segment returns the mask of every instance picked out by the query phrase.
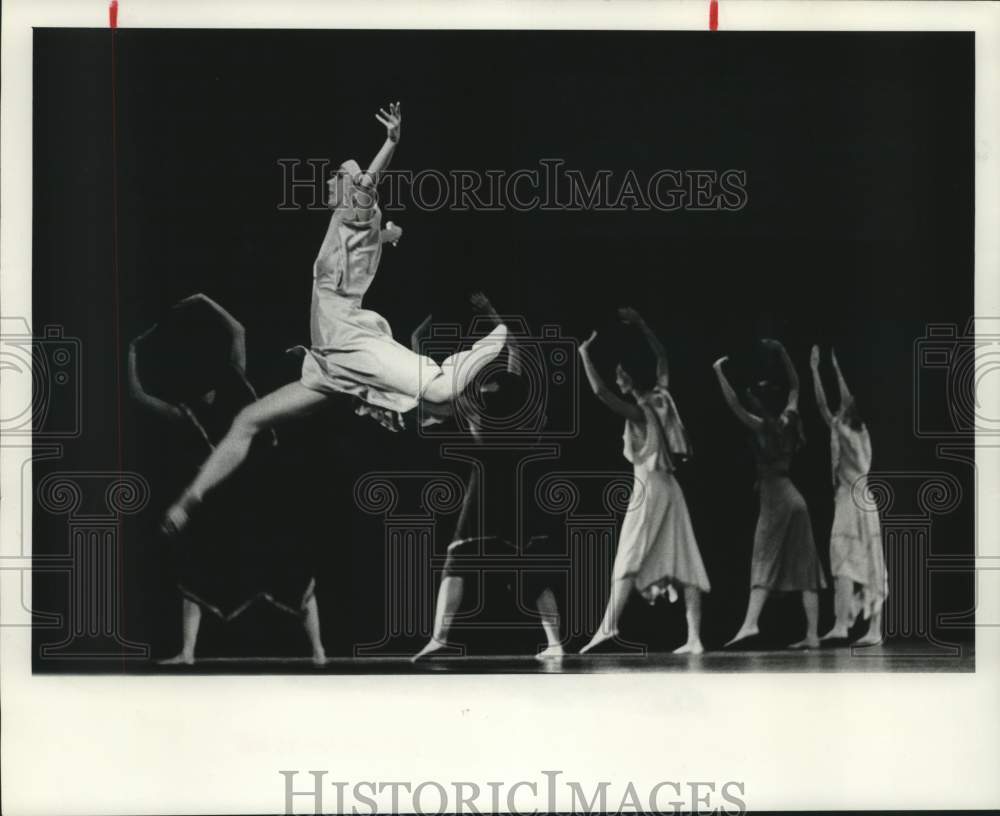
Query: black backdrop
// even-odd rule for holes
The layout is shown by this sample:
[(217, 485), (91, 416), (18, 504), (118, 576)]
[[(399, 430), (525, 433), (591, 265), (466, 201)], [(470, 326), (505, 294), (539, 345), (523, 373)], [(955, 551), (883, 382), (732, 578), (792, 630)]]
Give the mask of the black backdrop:
[[(647, 178), (659, 169), (745, 169), (749, 202), (740, 212), (426, 212), (413, 208), (389, 215), (407, 230), (399, 249), (388, 248), (367, 300), (404, 338), (428, 311), (443, 319), (463, 319), (466, 294), (483, 287), (502, 312), (523, 314), (533, 327), (557, 323), (568, 338), (605, 328), (599, 358), (609, 379), (615, 356), (614, 306), (636, 304), (665, 341), (671, 356), (673, 392), (699, 452), (680, 476), (715, 590), (706, 604), (705, 641), (715, 645), (737, 628), (745, 603), (756, 504), (749, 447), (718, 393), (710, 363), (723, 352), (748, 361), (756, 338), (775, 335), (786, 343), (801, 373), (808, 445), (793, 473), (809, 502), (821, 553), (832, 516), (826, 435), (813, 404), (807, 366), (809, 345), (834, 343), (871, 428), (877, 470), (947, 470), (971, 488), (969, 469), (937, 460), (934, 443), (914, 435), (914, 345), (929, 323), (965, 324), (973, 309), (973, 37), (965, 34), (527, 32), (117, 31), (116, 45), (117, 134), (113, 134), (112, 36), (108, 31), (44, 29), (35, 31), (33, 306), (34, 329), (55, 322), (83, 343), (82, 437), (66, 442), (64, 458), (35, 469), (136, 470), (151, 479), (155, 491), (145, 516), (127, 521), (122, 533), (123, 625), (128, 637), (166, 655), (179, 641), (179, 602), (152, 526), (170, 496), (159, 490), (147, 429), (120, 387), (126, 343), (182, 296), (201, 290), (226, 306), (247, 328), (251, 378), (264, 388), (281, 380), (272, 363), (291, 344), (307, 342), (311, 268), (328, 216), (321, 211), (282, 211), (281, 158), (369, 159), (384, 135), (372, 114), (389, 100), (403, 100), (404, 126), (395, 168), (535, 170), (541, 158), (559, 158), (587, 175), (600, 169)], [(289, 444), (320, 443), (301, 495), (319, 551), (319, 600), (328, 652), (348, 655), (353, 644), (378, 640), (383, 624), (382, 521), (354, 510), (350, 485), (367, 470), (441, 467), (434, 445), (411, 434), (395, 438), (344, 410), (289, 432)], [(201, 654), (301, 654), (306, 646), (294, 622), (264, 607), (222, 630), (205, 626)], [(580, 436), (564, 443), (559, 469), (626, 470), (619, 421), (580, 391)], [(678, 610), (635, 605), (625, 622), (634, 638), (661, 649), (681, 638)], [(971, 554), (974, 507), (970, 498), (934, 526), (934, 552)], [(972, 581), (966, 574), (935, 580), (934, 613), (971, 609)], [(35, 553), (65, 551), (65, 519), (35, 513)], [(794, 634), (802, 620), (797, 603), (783, 599), (766, 612), (763, 623)], [(36, 609), (64, 607), (65, 583), (40, 575), (35, 578)], [(60, 670), (66, 663), (40, 661), (40, 670)], [(36, 643), (59, 638), (38, 629)]]

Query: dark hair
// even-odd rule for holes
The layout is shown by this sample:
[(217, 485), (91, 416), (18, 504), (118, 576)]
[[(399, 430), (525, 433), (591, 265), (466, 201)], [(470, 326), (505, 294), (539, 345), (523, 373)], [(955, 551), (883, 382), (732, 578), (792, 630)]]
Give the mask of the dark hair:
[[(647, 365), (629, 366), (623, 361), (619, 361), (617, 365), (621, 368), (624, 373), (631, 379), (634, 390), (639, 393), (644, 393), (652, 390), (656, 383), (655, 371), (651, 366)], [(634, 372), (638, 370), (638, 375)]]

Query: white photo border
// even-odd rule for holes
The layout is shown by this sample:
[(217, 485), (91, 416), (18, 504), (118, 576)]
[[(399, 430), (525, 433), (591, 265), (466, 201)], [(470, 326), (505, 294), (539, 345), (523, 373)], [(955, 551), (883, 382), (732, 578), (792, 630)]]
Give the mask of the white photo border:
[[(285, 802), (281, 769), (328, 770), (330, 780), (539, 780), (543, 770), (561, 770), (567, 779), (648, 789), (660, 781), (742, 781), (749, 809), (973, 809), (1000, 805), (1000, 587), (998, 517), (1000, 490), (1000, 448), (978, 446), (978, 543), (976, 672), (967, 674), (773, 674), (649, 673), (574, 675), (238, 676), (32, 676), (30, 628), (0, 627), (3, 814), (168, 814), (281, 812)], [(118, 21), (122, 28), (428, 28), (651, 29), (707, 31), (710, 0), (674, 2), (398, 2), (121, 0)], [(720, 0), (720, 33), (739, 30), (942, 30), (975, 32), (976, 108), (976, 316), (1000, 316), (1000, 4), (981, 2), (848, 2)], [(0, 297), (4, 317), (31, 315), (32, 123), (32, 27), (106, 27), (109, 7), (104, 0), (5, 0), (2, 19)], [(30, 553), (30, 514), (10, 505), (21, 496), (21, 454), (6, 446), (0, 450), (2, 555)], [(21, 598), (6, 591), (0, 601), (0, 615), (14, 614)], [(996, 381), (979, 395), (1000, 406)], [(2, 388), (0, 399), (10, 406), (25, 398)]]

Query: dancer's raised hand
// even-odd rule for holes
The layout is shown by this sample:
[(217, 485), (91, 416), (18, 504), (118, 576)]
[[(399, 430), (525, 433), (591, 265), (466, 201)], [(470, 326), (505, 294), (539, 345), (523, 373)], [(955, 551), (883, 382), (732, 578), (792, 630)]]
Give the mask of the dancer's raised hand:
[(810, 357), (810, 365), (813, 370), (818, 369), (820, 362), (820, 350), (818, 345), (813, 345), (811, 350)]
[(713, 369), (717, 371), (717, 372), (721, 370), (722, 366), (729, 360), (728, 356), (722, 356), (716, 360), (713, 364)]
[(403, 232), (402, 228), (390, 221), (386, 223), (382, 233), (384, 242), (388, 242), (395, 246), (397, 245), (402, 236)]
[(477, 291), (470, 295), (469, 300), (474, 309), (484, 314), (496, 314), (496, 311), (488, 297), (482, 291)]
[(584, 341), (579, 344), (578, 349), (578, 353), (584, 354), (588, 351), (589, 347), (597, 337), (597, 331), (593, 330), (588, 338)]
[(642, 323), (642, 318), (638, 311), (631, 307), (623, 307), (618, 309), (618, 313), (619, 317), (624, 323), (632, 325)]
[(381, 107), (375, 118), (386, 127), (388, 139), (394, 143), (399, 141), (401, 130), (401, 105), (398, 101), (389, 105), (389, 112)]

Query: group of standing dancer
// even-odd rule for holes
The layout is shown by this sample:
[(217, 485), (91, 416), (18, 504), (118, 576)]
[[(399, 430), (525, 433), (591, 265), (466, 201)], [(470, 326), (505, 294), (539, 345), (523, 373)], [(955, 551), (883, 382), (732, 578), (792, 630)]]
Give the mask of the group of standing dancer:
[[(400, 137), (402, 118), (399, 102), (375, 116), (386, 129), (386, 140), (365, 172), (353, 161), (345, 162), (328, 182), (331, 219), (312, 272), (311, 345), (303, 358), (301, 377), (241, 409), (194, 479), (165, 513), (163, 531), (173, 536), (185, 529), (211, 492), (238, 470), (259, 433), (316, 411), (338, 394), (354, 397), (358, 415), (370, 415), (391, 431), (403, 427), (402, 414), (420, 406), (425, 422), (440, 421), (468, 389), (480, 387), (479, 375), (506, 347), (509, 333), (499, 316), (488, 335), (440, 363), (395, 341), (386, 319), (362, 306), (362, 299), (374, 279), (385, 243), (397, 244), (403, 232), (390, 222), (383, 228), (375, 191), (379, 176), (387, 167)], [(604, 383), (589, 354), (596, 332), (578, 346), (586, 376), (595, 395), (625, 421), (624, 454), (634, 467), (633, 495), (619, 538), (608, 605), (601, 625), (583, 651), (589, 651), (617, 635), (619, 621), (633, 589), (649, 601), (684, 596), (688, 633), (680, 653), (701, 654), (702, 595), (711, 589), (676, 470), (694, 451), (670, 390), (666, 350), (635, 309), (625, 308), (619, 316), (642, 331), (658, 360), (654, 387), (641, 392), (620, 363), (615, 374), (620, 397)], [(743, 625), (727, 645), (737, 644), (757, 634), (759, 614), (771, 592), (801, 592), (807, 621), (806, 636), (792, 648), (818, 647), (818, 592), (826, 586), (806, 503), (789, 476), (791, 460), (805, 441), (798, 409), (799, 383), (794, 367), (780, 342), (764, 341), (782, 357), (788, 376), (788, 394), (782, 406), (767, 405), (748, 391), (746, 408), (724, 374), (725, 356), (714, 364), (723, 395), (734, 415), (750, 430), (757, 463), (760, 512), (754, 539), (750, 598)], [(831, 430), (836, 513), (831, 536), (831, 567), (836, 583), (836, 625), (823, 637), (844, 639), (858, 614), (872, 621), (863, 644), (881, 640), (881, 608), (887, 592), (877, 513), (858, 504), (871, 459), (871, 443), (834, 356), (841, 402), (835, 415), (827, 406), (818, 374), (819, 350), (813, 349), (812, 366), (819, 410)], [(447, 620), (461, 595), (460, 584), (442, 584), (435, 637), (422, 654), (437, 652), (447, 640)], [(543, 589), (537, 600), (549, 644), (544, 656), (561, 656), (554, 599)]]
[[(726, 646), (743, 645), (759, 633), (758, 621), (766, 600), (773, 593), (800, 592), (806, 619), (806, 636), (788, 647), (794, 649), (816, 648), (824, 641), (844, 641), (859, 615), (869, 621), (868, 631), (856, 644), (877, 645), (882, 639), (881, 611), (888, 590), (878, 513), (867, 501), (867, 476), (871, 463), (871, 441), (834, 353), (830, 353), (840, 390), (840, 406), (835, 414), (829, 410), (819, 373), (820, 351), (815, 345), (810, 356), (816, 399), (823, 419), (830, 428), (835, 511), (830, 545), (831, 571), (835, 579), (835, 625), (821, 638), (818, 633), (818, 592), (826, 586), (806, 502), (789, 477), (792, 460), (805, 441), (798, 405), (800, 380), (783, 344), (768, 338), (763, 343), (782, 357), (789, 386), (784, 406), (770, 407), (748, 389), (745, 395), (752, 411), (745, 407), (724, 373), (725, 356), (713, 364), (724, 399), (737, 419), (750, 430), (757, 467), (760, 507), (753, 545), (749, 601), (742, 626)], [(639, 326), (657, 358), (656, 384), (650, 391), (640, 393), (620, 363), (615, 374), (619, 390), (635, 402), (617, 397), (604, 383), (591, 360), (589, 350), (597, 332), (578, 347), (594, 395), (626, 421), (624, 454), (634, 467), (633, 498), (623, 524), (615, 560), (610, 598), (602, 625), (583, 651), (588, 651), (618, 634), (618, 622), (633, 588), (652, 603), (666, 592), (674, 599), (678, 587), (683, 590), (688, 630), (687, 641), (676, 653), (701, 653), (701, 595), (711, 590), (682, 491), (674, 475), (676, 463), (692, 455), (692, 446), (670, 393), (667, 360), (663, 346), (635, 310), (628, 308), (619, 311), (625, 321)]]

